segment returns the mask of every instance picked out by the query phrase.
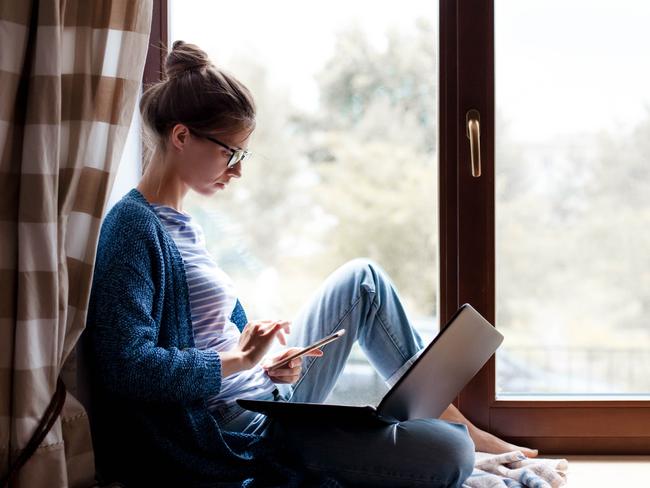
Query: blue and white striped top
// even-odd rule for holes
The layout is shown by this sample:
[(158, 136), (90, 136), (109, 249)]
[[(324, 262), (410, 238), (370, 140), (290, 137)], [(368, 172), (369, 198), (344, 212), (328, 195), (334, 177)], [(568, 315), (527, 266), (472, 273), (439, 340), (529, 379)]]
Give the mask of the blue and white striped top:
[[(187, 281), (195, 345), (199, 349), (212, 349), (218, 351), (227, 351), (233, 349), (237, 344), (241, 334), (231, 317), (237, 301), (236, 289), (232, 280), (216, 263), (206, 249), (203, 229), (188, 214), (180, 212), (168, 206), (153, 204), (155, 212), (170, 234), (179, 250), (184, 263)], [(238, 398), (255, 398), (267, 395), (273, 392), (275, 386), (258, 364), (253, 368), (223, 378), (220, 393), (208, 400), (208, 408), (212, 410), (233, 402)]]

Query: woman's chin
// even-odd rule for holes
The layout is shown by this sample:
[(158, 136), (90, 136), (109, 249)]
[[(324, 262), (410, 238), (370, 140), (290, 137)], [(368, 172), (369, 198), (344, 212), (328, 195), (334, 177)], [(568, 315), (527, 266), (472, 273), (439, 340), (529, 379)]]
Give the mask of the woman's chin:
[(195, 192), (203, 196), (208, 197), (213, 195), (219, 191), (223, 190), (225, 186), (221, 185), (212, 185), (203, 187), (198, 188), (194, 188)]

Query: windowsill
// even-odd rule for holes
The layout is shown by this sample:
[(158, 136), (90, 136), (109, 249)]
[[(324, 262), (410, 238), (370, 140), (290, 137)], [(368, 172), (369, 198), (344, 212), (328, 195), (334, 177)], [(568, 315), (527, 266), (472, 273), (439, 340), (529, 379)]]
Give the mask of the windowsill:
[(568, 401), (582, 401), (586, 402), (601, 401), (650, 401), (650, 394), (596, 394), (592, 393), (586, 394), (568, 394), (564, 393), (560, 394), (538, 393), (522, 394), (504, 394), (502, 393), (497, 395), (496, 402), (523, 401), (547, 402)]
[(644, 484), (642, 480), (646, 479), (650, 469), (650, 456), (626, 456), (604, 455), (545, 455), (541, 453), (540, 458), (563, 458), (568, 460), (569, 466), (566, 488), (581, 488), (615, 486), (639, 486)]

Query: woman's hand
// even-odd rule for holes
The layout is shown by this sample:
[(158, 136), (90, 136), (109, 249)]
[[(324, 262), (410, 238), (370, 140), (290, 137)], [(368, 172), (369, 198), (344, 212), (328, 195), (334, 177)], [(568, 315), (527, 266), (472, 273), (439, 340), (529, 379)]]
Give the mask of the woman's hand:
[(243, 329), (237, 347), (230, 351), (220, 353), (222, 366), (222, 376), (225, 377), (242, 370), (250, 369), (260, 361), (268, 350), (276, 336), (281, 345), (286, 345), (286, 339), (285, 334), (290, 333), (290, 322), (286, 321), (261, 320), (249, 322)]
[(272, 344), (273, 341), (276, 336), (281, 345), (286, 345), (286, 339), (285, 334), (290, 333), (290, 322), (284, 321), (261, 320), (248, 323), (244, 328), (240, 337), (238, 345), (238, 349), (240, 350), (249, 369), (256, 365), (264, 356)]
[[(301, 350), (301, 348), (297, 348), (290, 348), (277, 355), (270, 358), (264, 362), (263, 367), (266, 371), (270, 379), (275, 383), (282, 383), (293, 384), (298, 381), (302, 370), (302, 357), (295, 358), (283, 367), (270, 370), (267, 368), (272, 364), (277, 363)], [(323, 355), (323, 351), (316, 349), (309, 352), (303, 356), (310, 356), (319, 357)]]

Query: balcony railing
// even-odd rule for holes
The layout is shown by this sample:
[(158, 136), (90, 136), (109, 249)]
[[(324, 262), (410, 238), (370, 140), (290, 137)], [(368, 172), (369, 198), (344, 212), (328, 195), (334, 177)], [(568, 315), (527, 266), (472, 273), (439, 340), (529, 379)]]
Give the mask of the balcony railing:
[[(641, 348), (565, 347), (535, 346), (510, 346), (500, 350), (497, 355), (497, 393), (505, 395), (569, 395), (573, 396), (606, 395), (650, 395), (650, 350)], [(357, 348), (353, 353), (337, 385), (328, 402), (358, 405), (376, 404), (388, 388)]]

